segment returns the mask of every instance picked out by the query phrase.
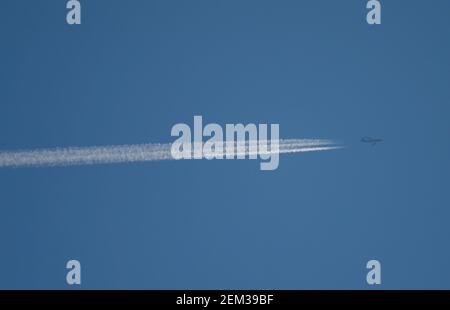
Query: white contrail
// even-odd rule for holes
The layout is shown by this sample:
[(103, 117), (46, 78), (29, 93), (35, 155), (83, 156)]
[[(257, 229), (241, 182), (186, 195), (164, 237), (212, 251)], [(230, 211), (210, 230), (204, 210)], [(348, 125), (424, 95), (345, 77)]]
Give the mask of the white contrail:
[[(125, 163), (150, 161), (173, 160), (171, 149), (172, 144), (145, 144), (131, 145), (109, 146), (83, 147), (75, 147), (31, 150), (19, 151), (8, 151), (0, 152), (0, 168), (9, 167), (28, 167), (88, 165), (97, 164)], [(277, 152), (270, 149), (271, 141), (246, 141), (244, 147), (245, 155), (277, 154), (333, 150), (343, 147), (330, 140), (314, 139), (292, 139), (288, 140), (279, 140), (279, 148)], [(258, 144), (268, 148), (262, 150), (257, 147)], [(243, 144), (234, 143), (234, 148)], [(244, 153), (235, 151), (236, 155), (241, 155)], [(225, 154), (226, 143), (224, 143), (224, 153)], [(203, 158), (207, 155), (203, 153)]]

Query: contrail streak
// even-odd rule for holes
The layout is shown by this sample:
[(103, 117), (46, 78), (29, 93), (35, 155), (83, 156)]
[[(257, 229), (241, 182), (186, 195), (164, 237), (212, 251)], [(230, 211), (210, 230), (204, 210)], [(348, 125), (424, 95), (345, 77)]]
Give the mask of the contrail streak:
[[(120, 163), (122, 163), (170, 160), (174, 160), (171, 153), (172, 144), (169, 143), (165, 144), (147, 144), (127, 145), (111, 146), (77, 147), (15, 151), (8, 151), (0, 152), (0, 168), (11, 167), (47, 167)], [(330, 140), (316, 139), (289, 139), (284, 140), (279, 140), (279, 147), (278, 151), (272, 151), (270, 147), (272, 141), (258, 141), (234, 142), (235, 154), (250, 156), (250, 155), (295, 153), (332, 150), (341, 148), (343, 147)], [(243, 146), (244, 153), (237, 151), (239, 146)], [(223, 154), (225, 154), (226, 142), (223, 148)], [(258, 145), (263, 146), (261, 150)], [(203, 157), (208, 154), (203, 153)]]

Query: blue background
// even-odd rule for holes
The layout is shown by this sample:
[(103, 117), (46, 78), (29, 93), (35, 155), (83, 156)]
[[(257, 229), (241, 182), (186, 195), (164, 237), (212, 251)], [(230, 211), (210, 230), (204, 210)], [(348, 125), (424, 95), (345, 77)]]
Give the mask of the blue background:
[[(0, 151), (48, 147), (171, 142), (170, 131), (174, 124), (184, 122), (192, 125), (194, 115), (203, 115), (205, 123), (279, 123), (282, 138), (332, 138), (345, 142), (346, 150), (281, 156), (279, 170), (269, 172), (259, 171), (259, 161), (176, 161), (56, 168), (0, 169), (0, 288), (67, 288), (65, 263), (72, 258), (82, 261), (82, 288), (199, 289), (374, 289), (366, 283), (366, 261), (377, 258), (382, 264), (382, 287), (388, 289), (450, 288), (449, 210), (450, 96), (450, 1), (383, 1), (382, 26), (369, 26), (366, 22), (366, 1), (266, 0), (118, 1), (94, 0), (82, 1), (82, 26), (66, 25), (66, 0), (36, 1), (1, 0), (0, 5)], [(365, 135), (383, 138), (385, 142), (375, 147), (358, 142)]]

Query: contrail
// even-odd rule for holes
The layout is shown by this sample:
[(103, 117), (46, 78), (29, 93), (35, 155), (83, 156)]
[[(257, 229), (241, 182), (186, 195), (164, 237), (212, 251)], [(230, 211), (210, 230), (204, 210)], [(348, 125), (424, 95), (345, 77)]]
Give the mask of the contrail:
[[(14, 151), (6, 151), (0, 152), (0, 168), (11, 167), (49, 167), (83, 165), (106, 164), (170, 160), (174, 160), (171, 153), (172, 144), (168, 143), (164, 144), (148, 144), (126, 145), (110, 146), (76, 147)], [(279, 140), (279, 146), (278, 151), (270, 149), (271, 141), (259, 141), (233, 142), (236, 149), (235, 155), (249, 155), (296, 153), (304, 152), (323, 151), (338, 149), (343, 147), (330, 140), (316, 139), (287, 139), (283, 140)], [(223, 154), (225, 154), (226, 142), (223, 148)], [(244, 146), (240, 150), (238, 146)], [(209, 154), (204, 153), (203, 157)]]

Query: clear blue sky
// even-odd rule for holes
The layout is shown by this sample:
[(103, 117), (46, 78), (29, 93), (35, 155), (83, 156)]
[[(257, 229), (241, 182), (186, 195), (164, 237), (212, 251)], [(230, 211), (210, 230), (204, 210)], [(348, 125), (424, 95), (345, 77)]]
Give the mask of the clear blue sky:
[[(263, 173), (257, 161), (202, 161), (158, 162), (80, 167), (0, 170), (0, 288), (65, 288), (66, 261), (77, 258), (82, 264), (82, 288), (197, 289), (303, 289), (308, 288), (367, 289), (365, 262), (374, 258), (382, 263), (382, 289), (450, 288), (449, 210), (450, 134), (450, 2), (446, 0), (422, 1), (383, 1), (382, 25), (374, 27), (365, 23), (366, 1), (268, 0), (151, 0), (96, 0), (82, 1), (82, 26), (69, 27), (65, 21), (65, 1), (1, 0), (0, 5), (0, 151), (46, 147), (171, 142), (170, 129), (177, 122), (192, 122), (194, 115), (203, 115), (205, 122), (230, 123), (279, 123), (282, 138), (331, 138), (343, 141), (348, 147), (339, 151), (281, 156), (279, 170)], [(383, 138), (385, 142), (375, 147), (358, 142), (363, 135)]]

